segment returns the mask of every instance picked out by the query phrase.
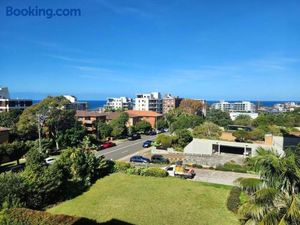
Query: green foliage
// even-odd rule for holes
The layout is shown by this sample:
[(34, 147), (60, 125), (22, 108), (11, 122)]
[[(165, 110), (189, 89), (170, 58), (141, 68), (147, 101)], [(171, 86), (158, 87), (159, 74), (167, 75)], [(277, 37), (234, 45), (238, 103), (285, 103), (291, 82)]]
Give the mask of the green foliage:
[(75, 122), (74, 126), (64, 131), (59, 131), (57, 140), (60, 146), (60, 147), (64, 148), (69, 147), (77, 147), (81, 143), (83, 139), (86, 134), (86, 130), (85, 129), (80, 123), (76, 122)]
[(10, 161), (17, 160), (21, 158), (29, 149), (30, 148), (29, 143), (27, 143), (23, 141), (15, 141), (12, 143), (5, 143), (0, 145), (0, 164), (3, 163)]
[(187, 129), (190, 128), (194, 128), (194, 127), (199, 125), (203, 123), (203, 119), (201, 116), (185, 114), (181, 114), (171, 123), (170, 127), (170, 131), (173, 132), (177, 130)]
[(209, 109), (206, 116), (206, 120), (218, 125), (222, 127), (225, 127), (233, 123), (228, 112), (224, 112), (220, 110), (213, 109)]
[(219, 127), (219, 126), (211, 122), (206, 122), (201, 125), (194, 128), (193, 132), (193, 136), (196, 138), (202, 138), (213, 139), (217, 139), (221, 136), (222, 132), (222, 131)]
[(99, 120), (96, 124), (96, 130), (97, 138), (101, 140), (103, 140), (111, 136), (113, 128), (112, 130), (112, 127), (110, 125), (104, 122), (100, 121)]
[(131, 167), (126, 170), (127, 175), (128, 174), (135, 175), (145, 176), (160, 177), (167, 177), (168, 175), (168, 173), (164, 170), (163, 169), (154, 167), (146, 168)]
[(160, 177), (167, 177), (168, 175), (168, 173), (164, 170), (160, 168), (154, 167), (149, 167), (151, 168), (147, 168), (143, 170), (141, 175), (145, 176)]
[(14, 109), (7, 112), (1, 112), (0, 115), (0, 127), (12, 128), (13, 129), (15, 128), (16, 124), (17, 123), (22, 112), (22, 110)]
[(259, 116), (253, 121), (253, 125), (257, 127), (258, 126), (266, 126), (273, 125), (285, 127), (296, 127), (300, 126), (300, 115), (296, 110), (293, 112), (288, 112), (276, 114), (269, 113), (265, 113), (259, 114)]
[(176, 133), (176, 142), (180, 148), (183, 148), (193, 140), (193, 139), (192, 135), (190, 131), (186, 129), (181, 129), (183, 130), (177, 130)]
[(37, 211), (29, 209), (23, 208), (17, 208), (15, 209), (5, 210), (0, 217), (0, 225), (76, 225), (95, 225), (99, 224), (96, 221), (80, 217), (76, 217), (64, 215), (53, 215), (47, 212), (41, 211)]
[(164, 134), (160, 134), (158, 135), (157, 136), (155, 142), (156, 140), (156, 144), (157, 142), (160, 146), (161, 145), (162, 148), (167, 148), (171, 147), (172, 143), (174, 139), (172, 136)]
[(247, 142), (250, 138), (250, 132), (243, 130), (237, 130), (233, 132), (233, 136), (237, 137), (236, 138), (236, 141), (243, 142)]
[(127, 162), (119, 161), (115, 161), (114, 167), (114, 171), (117, 172), (125, 172), (130, 168), (132, 168), (131, 164)]
[(300, 180), (299, 153), (300, 146), (295, 148), (286, 150), (285, 155), (281, 156), (272, 151), (266, 150), (261, 148), (257, 150), (257, 156), (253, 157), (249, 162), (260, 175), (260, 180), (256, 179), (242, 178), (238, 180), (241, 187), (249, 193), (249, 200), (244, 203), (239, 209), (239, 215), (243, 224), (285, 224), (289, 225), (300, 224), (300, 203), (299, 194)]
[(142, 121), (138, 121), (135, 126), (136, 130), (136, 131), (140, 132), (145, 133), (151, 130), (152, 129), (151, 125), (148, 121), (144, 120), (140, 120)]
[(122, 112), (119, 117), (120, 118), (115, 119), (110, 122), (112, 129), (111, 135), (116, 138), (122, 138), (126, 136), (128, 131), (127, 130), (126, 124), (127, 124), (129, 117), (128, 113), (124, 112)]
[(237, 187), (233, 187), (231, 190), (227, 199), (227, 204), (226, 202), (227, 209), (235, 213), (236, 213), (241, 203), (240, 201), (241, 189), (242, 188)]
[(160, 130), (161, 129), (168, 128), (168, 123), (166, 119), (164, 118), (159, 118), (156, 122), (156, 123), (155, 127)]
[(234, 121), (235, 126), (236, 125), (247, 126), (251, 126), (252, 122), (252, 120), (250, 116), (248, 115), (239, 115), (239, 117), (238, 115)]
[(7, 208), (23, 206), (26, 200), (27, 186), (24, 177), (22, 177), (19, 173), (15, 173), (9, 172), (7, 173), (1, 173), (0, 176), (0, 209), (3, 207)]
[(243, 173), (247, 173), (248, 170), (249, 172), (249, 167), (246, 165), (242, 165), (238, 164), (233, 161), (229, 161), (231, 162), (227, 162), (223, 165), (218, 165), (216, 168), (216, 170), (227, 171), (238, 172)]

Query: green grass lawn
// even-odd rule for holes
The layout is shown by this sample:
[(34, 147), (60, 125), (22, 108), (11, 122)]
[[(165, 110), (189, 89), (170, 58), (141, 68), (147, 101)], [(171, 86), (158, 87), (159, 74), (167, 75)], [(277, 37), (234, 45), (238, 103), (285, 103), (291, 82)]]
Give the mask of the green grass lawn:
[(48, 210), (50, 213), (74, 215), (95, 219), (99, 222), (104, 222), (113, 219), (117, 219), (131, 224), (152, 225), (191, 225), (195, 224), (200, 225), (232, 225), (239, 224), (235, 215), (226, 209), (226, 200), (231, 187), (183, 180), (176, 178), (159, 178), (128, 175), (117, 173), (104, 178), (96, 182), (88, 191), (73, 199), (62, 203)]

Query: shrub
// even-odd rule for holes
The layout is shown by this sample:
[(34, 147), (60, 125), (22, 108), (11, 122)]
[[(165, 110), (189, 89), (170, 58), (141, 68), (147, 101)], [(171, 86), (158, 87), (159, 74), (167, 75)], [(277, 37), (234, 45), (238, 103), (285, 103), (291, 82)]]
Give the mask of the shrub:
[(2, 212), (1, 211), (0, 220), (0, 225), (76, 225), (95, 225), (99, 224), (96, 221), (85, 218), (63, 215), (53, 215), (47, 212), (39, 211), (32, 210), (23, 208), (17, 208), (15, 209), (6, 210)]
[(227, 162), (223, 165), (218, 165), (216, 168), (216, 170), (227, 171), (238, 172), (243, 173), (247, 173), (248, 169), (248, 167), (246, 166), (240, 165), (234, 162)]
[(115, 161), (114, 170), (116, 172), (125, 172), (130, 168), (132, 167), (130, 163), (121, 161)]
[(126, 171), (127, 174), (136, 175), (141, 175), (142, 171), (142, 168), (130, 167), (132, 168), (128, 168)]
[(173, 137), (169, 135), (163, 134), (159, 134), (156, 138), (156, 142), (159, 144), (161, 144), (161, 147), (166, 149), (167, 148), (171, 147), (173, 141)]
[(237, 187), (233, 187), (231, 190), (227, 199), (227, 209), (235, 213), (236, 213), (241, 203), (240, 200), (241, 188)]
[(147, 169), (143, 170), (143, 174), (141, 175), (146, 176), (160, 177), (164, 177), (168, 176), (168, 173), (164, 170), (160, 168), (156, 168), (152, 167), (154, 168), (145, 168)]
[(196, 168), (200, 169), (204, 167), (203, 166), (199, 164), (192, 164), (191, 166), (192, 168)]

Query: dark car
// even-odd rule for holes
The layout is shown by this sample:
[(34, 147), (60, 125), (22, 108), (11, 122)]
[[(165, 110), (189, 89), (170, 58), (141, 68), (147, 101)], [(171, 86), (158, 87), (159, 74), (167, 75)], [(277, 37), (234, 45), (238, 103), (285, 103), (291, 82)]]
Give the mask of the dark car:
[(138, 133), (134, 133), (130, 135), (130, 137), (129, 135), (127, 139), (131, 141), (132, 140), (136, 140), (141, 138), (141, 135)]
[(151, 130), (144, 133), (147, 135), (156, 135), (157, 134), (155, 130)]
[(101, 149), (104, 149), (109, 148), (115, 146), (116, 146), (116, 144), (112, 142), (106, 142), (102, 144), (101, 145)]
[(161, 155), (158, 155), (156, 154), (151, 157), (151, 162), (154, 163), (163, 163), (168, 164), (170, 163), (169, 159), (166, 158)]
[(25, 166), (24, 164), (19, 164), (21, 165), (17, 165), (9, 169), (11, 170), (11, 171), (15, 173), (20, 172), (24, 170)]
[(152, 146), (152, 141), (150, 140), (148, 140), (144, 142), (143, 145), (144, 148), (147, 148)]
[(150, 159), (147, 158), (142, 156), (136, 155), (134, 156), (133, 156), (130, 158), (130, 162), (145, 163), (150, 163)]

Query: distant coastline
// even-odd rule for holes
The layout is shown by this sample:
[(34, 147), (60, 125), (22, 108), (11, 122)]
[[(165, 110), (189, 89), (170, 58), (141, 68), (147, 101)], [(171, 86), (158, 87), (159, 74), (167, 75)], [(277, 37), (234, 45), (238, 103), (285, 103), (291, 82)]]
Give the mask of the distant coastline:
[[(88, 104), (88, 109), (90, 110), (94, 110), (105, 105), (106, 101), (104, 100), (78, 100), (81, 102), (87, 102)], [(300, 101), (251, 101), (251, 100), (249, 101), (255, 104), (259, 104), (261, 106), (271, 107), (275, 105), (276, 104), (284, 103), (289, 102), (294, 102), (300, 104)], [(207, 103), (210, 105), (214, 103), (218, 102), (220, 101), (214, 100), (207, 100)], [(41, 101), (42, 100), (33, 100), (33, 104), (35, 104)], [(227, 102), (235, 102), (240, 101), (242, 100), (231, 100)]]

